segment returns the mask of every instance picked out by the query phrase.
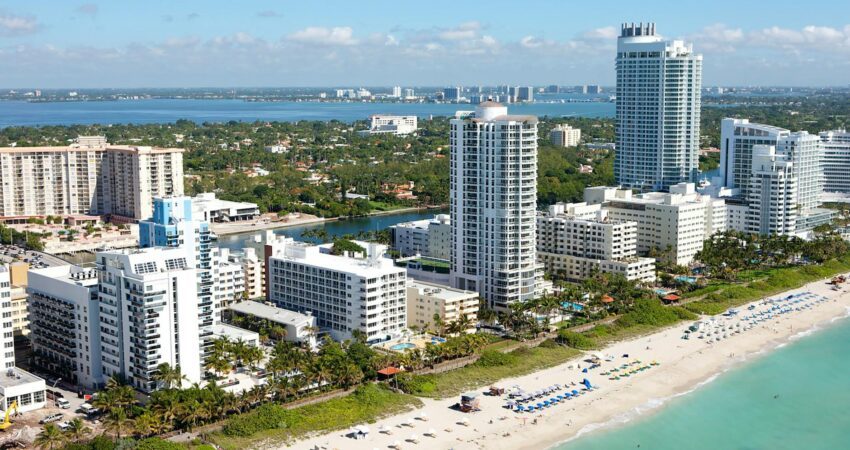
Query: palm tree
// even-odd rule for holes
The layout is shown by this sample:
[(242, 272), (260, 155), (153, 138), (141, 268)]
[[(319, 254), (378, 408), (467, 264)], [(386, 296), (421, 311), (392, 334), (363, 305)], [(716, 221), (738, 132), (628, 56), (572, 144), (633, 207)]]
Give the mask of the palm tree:
[(174, 387), (178, 387), (182, 385), (183, 381), (188, 380), (188, 378), (182, 374), (180, 366), (176, 365), (173, 369), (167, 362), (165, 362), (158, 365), (156, 369), (156, 373), (154, 374), (153, 379), (164, 386), (166, 389), (170, 389)]
[(39, 448), (45, 450), (55, 450), (63, 447), (67, 437), (55, 424), (46, 424), (33, 443)]
[(133, 429), (135, 434), (141, 437), (147, 437), (160, 432), (163, 427), (162, 421), (159, 415), (156, 415), (149, 411), (147, 411), (136, 417), (133, 423)]
[(83, 440), (87, 435), (91, 433), (91, 429), (85, 426), (84, 422), (79, 418), (75, 418), (68, 423), (68, 427), (64, 432), (71, 442), (79, 442)]
[(128, 418), (124, 409), (115, 409), (104, 418), (104, 426), (105, 430), (110, 432), (116, 436), (116, 439), (120, 440), (122, 433), (131, 428), (133, 424), (131, 419)]

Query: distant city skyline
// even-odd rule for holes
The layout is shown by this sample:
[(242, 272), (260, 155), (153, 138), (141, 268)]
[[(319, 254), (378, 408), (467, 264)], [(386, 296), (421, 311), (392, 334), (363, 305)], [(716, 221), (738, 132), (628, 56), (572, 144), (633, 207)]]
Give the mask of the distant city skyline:
[[(657, 32), (668, 39), (685, 39), (694, 43), (694, 50), (704, 55), (704, 85), (847, 86), (845, 74), (850, 67), (850, 5), (823, 0), (809, 1), (801, 14), (798, 3), (785, 0), (772, 2), (770, 6), (723, 0), (700, 6), (668, 1), (607, 4), (565, 4), (551, 0), (519, 5), (515, 2), (489, 1), (486, 8), (475, 2), (434, 1), (416, 6), (383, 0), (354, 4), (337, 0), (323, 1), (321, 5), (266, 1), (218, 2), (152, 0), (143, 2), (12, 0), (0, 7), (0, 69), (4, 74), (3, 86), (10, 88), (36, 88), (286, 86), (420, 86), (502, 84), (545, 86), (551, 84), (571, 85), (592, 84), (613, 85), (616, 37), (620, 22), (657, 22)], [(515, 14), (505, 14), (511, 9), (523, 9)]]

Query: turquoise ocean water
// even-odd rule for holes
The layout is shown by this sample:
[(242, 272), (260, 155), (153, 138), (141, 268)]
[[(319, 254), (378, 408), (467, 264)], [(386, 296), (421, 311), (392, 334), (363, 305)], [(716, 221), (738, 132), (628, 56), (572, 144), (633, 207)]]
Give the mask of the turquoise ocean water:
[(615, 428), (598, 430), (558, 446), (555, 450), (617, 450), (621, 449), (682, 450), (706, 450), (729, 449), (743, 450), (780, 449), (818, 450), (850, 449), (850, 320), (844, 319), (832, 326), (791, 342), (785, 346), (720, 375), (713, 381), (690, 393), (672, 399), (657, 412), (638, 417), (626, 424)]

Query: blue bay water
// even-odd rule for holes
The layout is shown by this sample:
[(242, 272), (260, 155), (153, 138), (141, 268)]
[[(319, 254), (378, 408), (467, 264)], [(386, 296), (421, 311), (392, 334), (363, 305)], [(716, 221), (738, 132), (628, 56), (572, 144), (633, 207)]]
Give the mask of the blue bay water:
[(793, 342), (786, 346), (721, 375), (715, 380), (689, 394), (674, 398), (659, 411), (617, 428), (599, 430), (556, 447), (555, 450), (615, 450), (624, 449), (661, 450), (772, 449), (829, 450), (850, 448), (850, 334), (850, 321), (842, 320), (839, 324)]
[[(0, 127), (18, 126), (88, 124), (159, 123), (170, 123), (182, 118), (197, 122), (253, 121), (262, 120), (266, 121), (337, 120), (350, 123), (355, 120), (366, 120), (371, 114), (399, 114), (416, 115), (420, 117), (453, 115), (456, 111), (473, 109), (475, 105), (463, 104), (408, 103), (316, 102), (251, 102), (229, 99), (204, 100), (200, 99), (151, 99), (139, 100), (68, 102), (50, 102), (0, 101)], [(615, 104), (608, 102), (571, 102), (563, 103), (545, 103), (517, 104), (509, 106), (511, 113), (554, 117), (569, 116), (598, 117), (614, 117)]]
[[(300, 237), (304, 231), (322, 228), (327, 232), (329, 237), (336, 236), (340, 237), (347, 234), (355, 235), (361, 231), (380, 231), (398, 223), (431, 218), (435, 215), (447, 212), (446, 210), (435, 209), (431, 210), (421, 210), (391, 214), (345, 219), (315, 224), (304, 225), (275, 229), (275, 234), (290, 237), (301, 241), (318, 242), (312, 238)], [(255, 242), (254, 237), (264, 236), (265, 231), (254, 231), (223, 236), (219, 237), (216, 245), (223, 248), (227, 248), (233, 251), (252, 246), (262, 253), (262, 243)]]

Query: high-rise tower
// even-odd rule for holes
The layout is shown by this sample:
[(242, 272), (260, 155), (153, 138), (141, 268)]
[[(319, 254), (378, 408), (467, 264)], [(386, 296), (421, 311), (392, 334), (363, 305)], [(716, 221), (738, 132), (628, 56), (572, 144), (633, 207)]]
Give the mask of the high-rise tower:
[(450, 168), (452, 241), (451, 246), (451, 283), (454, 287), (479, 292), (491, 308), (504, 309), (512, 302), (531, 300), (539, 290), (540, 274), (536, 261), (536, 239), (537, 117), (525, 115), (508, 115), (507, 106), (488, 101), (480, 104), (475, 111), (459, 111), (451, 121), (451, 163)]
[(615, 175), (617, 183), (624, 187), (645, 191), (666, 190), (676, 183), (695, 181), (698, 168), (698, 154), (700, 130), (700, 119), (702, 55), (694, 54), (691, 44), (679, 40), (665, 41), (655, 31), (655, 23), (637, 24), (622, 24), (617, 49), (616, 67), (617, 75), (616, 100), (616, 140)]

